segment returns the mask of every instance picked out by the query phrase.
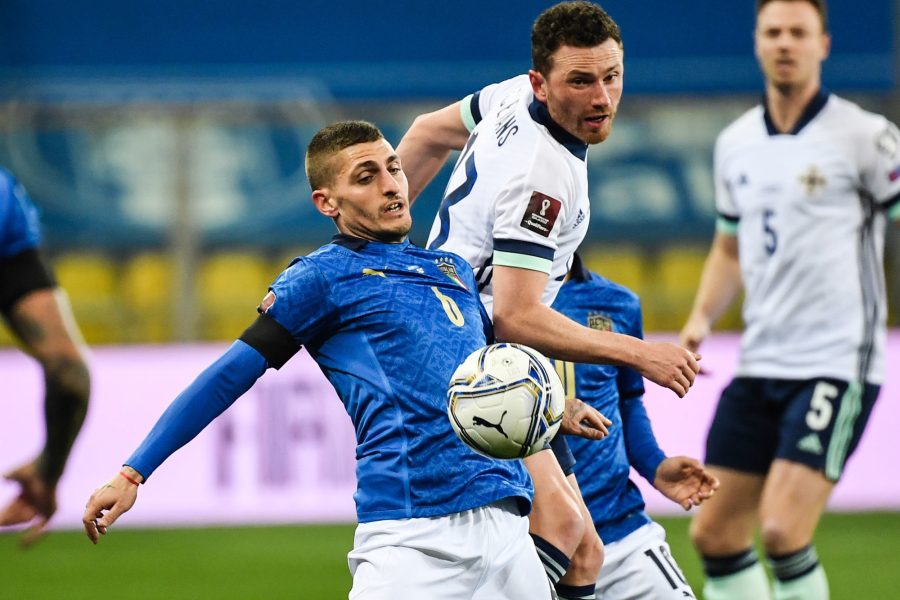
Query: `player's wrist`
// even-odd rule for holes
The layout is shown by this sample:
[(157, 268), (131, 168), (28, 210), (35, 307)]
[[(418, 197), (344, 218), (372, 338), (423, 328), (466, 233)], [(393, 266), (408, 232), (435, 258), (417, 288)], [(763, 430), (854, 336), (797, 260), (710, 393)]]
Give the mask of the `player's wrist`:
[(137, 471), (128, 465), (125, 465), (124, 464), (118, 475), (130, 483), (136, 486), (142, 483), (144, 479), (142, 475)]

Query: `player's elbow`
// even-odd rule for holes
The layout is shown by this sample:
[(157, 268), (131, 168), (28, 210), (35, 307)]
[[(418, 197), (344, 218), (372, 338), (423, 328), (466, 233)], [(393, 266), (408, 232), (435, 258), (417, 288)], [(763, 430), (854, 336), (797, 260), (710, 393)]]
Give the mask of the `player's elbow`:
[(498, 342), (518, 342), (522, 339), (521, 326), (522, 320), (515, 318), (514, 310), (500, 310), (495, 306), (493, 317), (494, 333), (495, 337)]

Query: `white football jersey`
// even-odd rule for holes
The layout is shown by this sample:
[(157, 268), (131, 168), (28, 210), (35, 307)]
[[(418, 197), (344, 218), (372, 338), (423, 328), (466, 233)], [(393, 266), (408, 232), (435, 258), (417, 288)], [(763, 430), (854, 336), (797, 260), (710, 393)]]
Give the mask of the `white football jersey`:
[(746, 294), (743, 310), (745, 325), (738, 375), (794, 379), (833, 377), (849, 381), (879, 383), (883, 380), (886, 309), (883, 256), (885, 226), (888, 216), (900, 217), (900, 134), (889, 121), (852, 103), (823, 91), (809, 104), (794, 132), (779, 135), (762, 105), (749, 110), (720, 134), (715, 149), (716, 198), (720, 232), (737, 234), (741, 269)]
[(586, 163), (587, 145), (552, 121), (545, 105), (535, 99), (527, 76), (523, 75), (485, 88), (462, 101), (462, 117), (472, 132), (466, 147), (460, 154), (429, 236), (428, 248), (448, 250), (463, 257), (474, 269), (483, 303), (492, 316), (492, 272), (495, 265), (537, 270), (550, 275), (541, 302), (551, 305), (569, 269), (574, 252), (583, 239), (590, 221)]

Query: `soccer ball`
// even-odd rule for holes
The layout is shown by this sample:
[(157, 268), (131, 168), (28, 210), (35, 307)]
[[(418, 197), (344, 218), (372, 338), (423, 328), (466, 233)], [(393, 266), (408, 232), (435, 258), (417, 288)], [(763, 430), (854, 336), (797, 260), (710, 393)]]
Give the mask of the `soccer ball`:
[(494, 458), (507, 459), (522, 458), (543, 449), (559, 429), (565, 405), (564, 390), (560, 379), (551, 363), (537, 351), (524, 345), (505, 343), (499, 343), (483, 347), (470, 354), (452, 375), (448, 391), (448, 416), (454, 430), (461, 440), (478, 453)]

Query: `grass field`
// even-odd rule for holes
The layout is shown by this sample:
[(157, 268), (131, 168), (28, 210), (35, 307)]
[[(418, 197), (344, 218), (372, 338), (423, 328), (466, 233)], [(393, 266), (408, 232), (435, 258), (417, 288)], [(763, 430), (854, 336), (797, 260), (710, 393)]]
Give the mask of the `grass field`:
[[(115, 529), (94, 548), (80, 531), (53, 532), (34, 549), (20, 551), (15, 534), (0, 535), (0, 600), (84, 599), (102, 597), (124, 597), (130, 600), (149, 599), (327, 599), (346, 598), (351, 583), (345, 557), (352, 543), (353, 525), (158, 530)], [(855, 599), (888, 600), (900, 597), (900, 513), (866, 513), (858, 514), (827, 514), (822, 522), (817, 548), (830, 577), (833, 600)], [(695, 589), (699, 592), (700, 572), (698, 562), (688, 543), (686, 519), (659, 519), (667, 529), (672, 550)]]

